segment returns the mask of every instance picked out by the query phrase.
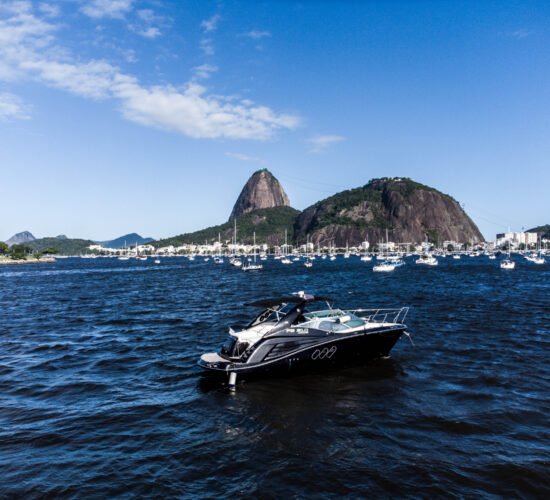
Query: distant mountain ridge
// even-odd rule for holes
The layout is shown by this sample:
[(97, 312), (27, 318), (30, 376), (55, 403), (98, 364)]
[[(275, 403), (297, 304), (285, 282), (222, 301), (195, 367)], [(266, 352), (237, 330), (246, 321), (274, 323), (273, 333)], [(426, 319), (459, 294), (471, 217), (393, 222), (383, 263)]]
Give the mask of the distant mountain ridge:
[(154, 241), (154, 239), (149, 237), (143, 237), (136, 233), (130, 233), (119, 237), (112, 240), (102, 241), (97, 241), (94, 243), (102, 245), (105, 248), (123, 248), (124, 246), (128, 247), (137, 245), (143, 245)]
[[(387, 178), (373, 179), (361, 187), (340, 192), (316, 203), (301, 212), (285, 205), (289, 200), (280, 184), (270, 172), (262, 170), (254, 173), (245, 185), (238, 198), (228, 222), (198, 231), (156, 241), (155, 246), (211, 243), (220, 237), (223, 242), (230, 240), (233, 233), (233, 219), (237, 221), (237, 238), (240, 243), (251, 243), (255, 231), (258, 244), (279, 245), (283, 243), (286, 229), (289, 244), (304, 243), (307, 239), (320, 245), (357, 246), (366, 240), (374, 244), (385, 240), (387, 231), (390, 240), (399, 243), (419, 244), (427, 238), (432, 242), (441, 244), (445, 241), (468, 242), (483, 242), (484, 238), (476, 225), (455, 199), (437, 190), (407, 178)], [(264, 204), (268, 208), (256, 208)]]
[(8, 246), (11, 246), (17, 244), (24, 244), (32, 241), (36, 239), (32, 233), (28, 231), (22, 231), (24, 232), (17, 233), (10, 238), (5, 242)]

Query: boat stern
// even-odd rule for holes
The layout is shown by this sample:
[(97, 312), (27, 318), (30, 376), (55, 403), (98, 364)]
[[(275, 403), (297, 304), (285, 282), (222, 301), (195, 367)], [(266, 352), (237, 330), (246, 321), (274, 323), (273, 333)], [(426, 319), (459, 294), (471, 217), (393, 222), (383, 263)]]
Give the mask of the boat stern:
[(218, 354), (216, 353), (204, 353), (200, 358), (198, 362), (199, 366), (205, 369), (210, 370), (221, 372), (225, 372), (229, 370), (229, 368), (232, 363)]

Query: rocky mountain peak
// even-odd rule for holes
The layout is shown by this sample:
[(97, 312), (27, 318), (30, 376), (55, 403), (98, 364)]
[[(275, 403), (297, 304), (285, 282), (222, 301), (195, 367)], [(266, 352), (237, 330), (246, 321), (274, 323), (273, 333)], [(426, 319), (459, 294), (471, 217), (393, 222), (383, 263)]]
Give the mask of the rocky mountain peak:
[(18, 233), (13, 236), (6, 241), (6, 243), (10, 246), (17, 244), (27, 243), (28, 242), (33, 241), (36, 239), (33, 235), (33, 234), (28, 231), (25, 231)]
[(230, 220), (258, 209), (271, 208), (283, 206), (290, 206), (289, 199), (280, 183), (268, 169), (262, 169), (255, 172), (249, 179), (243, 188), (234, 206), (230, 216)]

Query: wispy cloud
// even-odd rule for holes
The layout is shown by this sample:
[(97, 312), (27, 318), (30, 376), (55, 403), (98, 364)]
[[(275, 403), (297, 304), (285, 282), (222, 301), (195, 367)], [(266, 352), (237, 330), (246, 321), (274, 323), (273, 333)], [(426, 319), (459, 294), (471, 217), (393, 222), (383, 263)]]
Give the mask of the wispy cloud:
[(215, 54), (215, 49), (213, 44), (213, 40), (210, 38), (202, 38), (200, 42), (200, 47), (204, 54), (208, 56), (211, 56)]
[(13, 94), (5, 92), (1, 92), (0, 95), (0, 120), (25, 119), (29, 119), (30, 115), (27, 107), (19, 97)]
[(158, 37), (162, 34), (158, 25), (166, 24), (166, 17), (157, 15), (152, 9), (141, 9), (136, 12), (136, 22), (129, 24), (128, 28), (135, 33), (145, 38), (154, 39)]
[(201, 26), (206, 33), (208, 33), (216, 31), (218, 24), (222, 17), (218, 14), (216, 14), (214, 15), (208, 19), (202, 21), (200, 26)]
[(253, 30), (248, 32), (241, 34), (241, 36), (250, 38), (254, 40), (259, 40), (263, 38), (271, 37), (271, 33), (269, 31), (265, 31)]
[(345, 138), (341, 136), (337, 135), (318, 135), (308, 139), (306, 142), (310, 145), (310, 152), (315, 153), (320, 153), (324, 151), (328, 148), (333, 145), (341, 142), (345, 140)]
[(251, 156), (241, 153), (230, 152), (226, 152), (225, 155), (228, 157), (241, 161), (249, 162), (253, 162), (263, 164), (265, 164), (265, 161), (259, 158)]
[(519, 40), (526, 38), (532, 35), (533, 33), (534, 32), (524, 29), (518, 29), (518, 30), (507, 32), (500, 32), (499, 34), (502, 36)]
[(193, 76), (195, 80), (206, 79), (210, 78), (212, 74), (218, 71), (218, 67), (210, 64), (203, 64), (194, 68), (193, 69)]
[(82, 6), (81, 11), (88, 16), (94, 18), (113, 18), (118, 19), (123, 18), (125, 14), (131, 10), (134, 0), (89, 0), (86, 4)]
[[(125, 118), (140, 124), (177, 132), (191, 138), (266, 139), (281, 130), (291, 130), (299, 126), (299, 117), (278, 113), (266, 106), (258, 105), (249, 101), (216, 95), (208, 92), (207, 88), (193, 80), (181, 87), (165, 84), (161, 85), (145, 86), (135, 76), (124, 73), (116, 66), (105, 60), (84, 60), (74, 57), (65, 47), (58, 45), (55, 35), (58, 26), (36, 16), (30, 3), (11, 2), (0, 7), (0, 68), (0, 80), (29, 79), (85, 98), (111, 100), (115, 102)], [(6, 99), (5, 113), (22, 116), (21, 109), (13, 106), (13, 99)], [(211, 73), (213, 68), (202, 67), (203, 74)]]
[(145, 38), (154, 39), (161, 35), (160, 29), (154, 26), (141, 27), (133, 24), (129, 24), (128, 27), (131, 31)]
[(38, 7), (41, 12), (48, 17), (57, 17), (60, 15), (61, 11), (59, 5), (56, 5), (51, 3), (41, 2)]

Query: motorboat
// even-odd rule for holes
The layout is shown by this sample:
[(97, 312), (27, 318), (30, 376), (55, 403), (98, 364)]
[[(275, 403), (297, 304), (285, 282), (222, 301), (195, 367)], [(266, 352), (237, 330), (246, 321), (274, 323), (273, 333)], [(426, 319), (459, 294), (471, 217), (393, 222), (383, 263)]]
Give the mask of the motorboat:
[(313, 265), (312, 260), (308, 258), (304, 263), (304, 266), (307, 268), (311, 268)]
[[(265, 376), (285, 374), (298, 371), (325, 369), (335, 366), (344, 366), (375, 358), (386, 357), (402, 334), (408, 335), (404, 322), (409, 308), (387, 309), (363, 309), (345, 310), (332, 307), (332, 299), (298, 292), (292, 295), (256, 301), (246, 305), (258, 308), (262, 311), (254, 317), (250, 323), (240, 330), (229, 328), (229, 338), (218, 353), (204, 353), (198, 362), (201, 367), (209, 372), (229, 377), (229, 387), (234, 390), (237, 376)], [(323, 302), (325, 307), (315, 307)]]
[(360, 257), (360, 260), (364, 262), (368, 262), (372, 261), (372, 256), (370, 255), (365, 254)]
[(154, 260), (155, 265), (156, 264), (160, 264), (161, 263), (160, 258), (159, 260), (158, 258)]
[(213, 262), (216, 264), (224, 264), (224, 260), (223, 257), (221, 257), (217, 256), (219, 257), (214, 257)]
[(416, 264), (420, 264), (425, 265), (434, 266), (438, 265), (438, 260), (432, 255), (426, 254), (422, 254), (415, 262)]
[(250, 262), (250, 263), (245, 264), (241, 269), (243, 271), (258, 271), (263, 269), (263, 265)]
[(397, 266), (395, 263), (388, 261), (384, 261), (379, 264), (374, 265), (373, 267), (373, 271), (376, 272), (389, 272), (394, 271)]
[(515, 269), (515, 262), (512, 260), (508, 258), (501, 261), (500, 266), (501, 269), (511, 270)]

